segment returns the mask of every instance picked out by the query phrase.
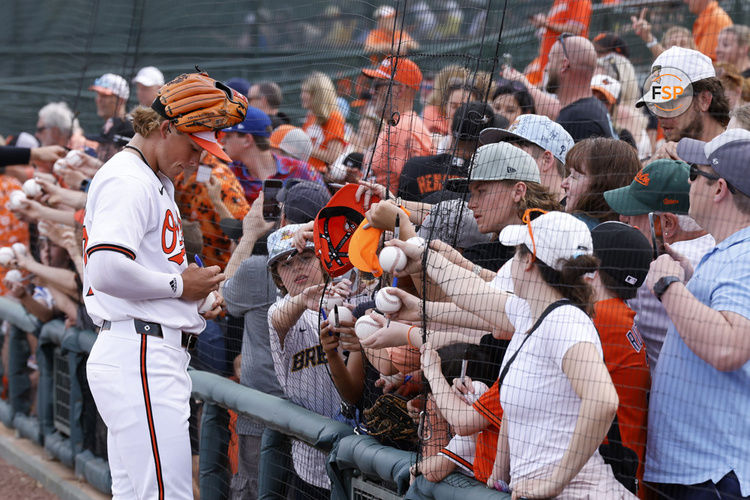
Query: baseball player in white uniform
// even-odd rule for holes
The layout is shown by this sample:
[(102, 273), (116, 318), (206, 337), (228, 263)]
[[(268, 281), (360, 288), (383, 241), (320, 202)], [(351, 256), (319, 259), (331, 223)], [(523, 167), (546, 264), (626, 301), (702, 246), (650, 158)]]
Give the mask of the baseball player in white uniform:
[[(203, 268), (186, 262), (179, 212), (174, 200), (173, 178), (188, 166), (197, 164), (204, 149), (218, 156), (225, 155), (216, 141), (215, 131), (243, 120), (246, 99), (203, 74), (183, 75), (163, 86), (151, 109), (142, 107), (133, 112), (134, 137), (124, 150), (110, 159), (95, 176), (90, 185), (83, 228), (84, 264), (83, 289), (87, 311), (101, 329), (87, 361), (87, 377), (98, 409), (108, 429), (108, 454), (114, 499), (193, 499), (188, 425), (191, 382), (186, 370), (190, 358), (187, 350), (206, 325), (198, 306), (224, 279), (218, 266)], [(205, 317), (216, 317), (222, 304), (219, 299)]]

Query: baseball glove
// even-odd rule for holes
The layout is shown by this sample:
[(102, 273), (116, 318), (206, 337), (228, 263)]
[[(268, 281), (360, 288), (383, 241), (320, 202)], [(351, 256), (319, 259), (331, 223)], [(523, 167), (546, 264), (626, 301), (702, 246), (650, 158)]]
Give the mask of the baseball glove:
[(152, 105), (152, 109), (173, 123), (179, 131), (186, 133), (221, 130), (232, 126), (243, 121), (247, 111), (247, 98), (222, 83), (211, 78), (205, 73), (191, 73), (181, 75), (162, 86)]
[(408, 412), (406, 406), (407, 400), (393, 393), (388, 393), (381, 396), (376, 400), (372, 407), (363, 411), (364, 420), (368, 434), (374, 437), (380, 442), (385, 445), (411, 451), (415, 450), (419, 442), (417, 427)]

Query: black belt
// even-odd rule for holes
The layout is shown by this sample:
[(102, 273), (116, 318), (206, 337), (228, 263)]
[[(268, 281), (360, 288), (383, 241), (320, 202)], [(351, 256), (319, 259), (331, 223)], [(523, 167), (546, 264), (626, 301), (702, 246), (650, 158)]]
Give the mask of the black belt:
[[(153, 336), (159, 338), (163, 338), (162, 326), (160, 324), (134, 319), (134, 326), (137, 334)], [(196, 344), (198, 335), (185, 332), (181, 332), (181, 346), (189, 350), (193, 350)], [(109, 330), (111, 327), (111, 321), (105, 320), (102, 324), (100, 331)]]

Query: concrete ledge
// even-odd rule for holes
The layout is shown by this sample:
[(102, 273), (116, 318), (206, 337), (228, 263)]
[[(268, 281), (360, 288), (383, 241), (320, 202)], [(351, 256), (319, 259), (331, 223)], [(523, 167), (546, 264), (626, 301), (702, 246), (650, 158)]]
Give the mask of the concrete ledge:
[(41, 447), (29, 440), (16, 437), (16, 431), (0, 424), (0, 456), (9, 463), (17, 467), (36, 480), (47, 490), (55, 494), (62, 500), (104, 500), (111, 499), (111, 496), (103, 494), (84, 482), (76, 478), (73, 470), (49, 458)]

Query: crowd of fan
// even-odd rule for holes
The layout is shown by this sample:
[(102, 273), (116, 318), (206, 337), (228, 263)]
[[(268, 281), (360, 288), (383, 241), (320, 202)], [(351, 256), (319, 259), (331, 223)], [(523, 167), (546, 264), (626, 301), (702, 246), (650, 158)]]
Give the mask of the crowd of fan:
[[(362, 70), (356, 101), (339, 92), (329, 76), (316, 71), (305, 78), (299, 99), (307, 115), (299, 128), (282, 112), (283, 92), (275, 82), (226, 82), (249, 98), (246, 120), (222, 133), (230, 164), (206, 154), (197, 170), (186, 169), (175, 181), (186, 253), (225, 270), (226, 318), (208, 323), (192, 356), (196, 367), (235, 377), (240, 383), (352, 425), (390, 445), (421, 452), (412, 474), (438, 482), (455, 470), (522, 498), (616, 498), (670, 496), (713, 487), (726, 498), (750, 496), (748, 409), (750, 287), (750, 130), (750, 28), (733, 24), (714, 2), (688, 2), (699, 18), (693, 31), (672, 27), (658, 41), (643, 11), (631, 24), (655, 57), (652, 67), (678, 68), (691, 79), (692, 97), (684, 113), (674, 117), (652, 115), (621, 37), (610, 32), (588, 39), (590, 2), (568, 2), (569, 13), (535, 16), (531, 22), (543, 32), (540, 55), (524, 73), (504, 65), (495, 76), (452, 64), (434, 75), (434, 89), (422, 103), (420, 67), (409, 58), (390, 56), (392, 32), (368, 37), (373, 66)], [(68, 326), (95, 330), (82, 305), (82, 219), (87, 187), (98, 168), (134, 136), (128, 113), (130, 84), (111, 72), (93, 82), (101, 132), (85, 136), (65, 102), (51, 103), (39, 110), (35, 134), (21, 133), (2, 151), (0, 185), (2, 292), (0, 311), (6, 336), (13, 329), (26, 334), (32, 353), (41, 324), (62, 317)], [(256, 498), (259, 464), (289, 467), (298, 498), (328, 498), (324, 454), (241, 416), (233, 424), (238, 443), (232, 490), (235, 498)], [(402, 305), (390, 311), (379, 290), (395, 276), (381, 268), (376, 251), (383, 240), (406, 256), (386, 297)], [(145, 67), (134, 78), (139, 105), (150, 106), (165, 78), (157, 68)], [(279, 217), (273, 217), (272, 180), (281, 181)], [(381, 6), (375, 16), (393, 24), (394, 9)], [(357, 318), (369, 318), (372, 332), (354, 331)], [(417, 47), (409, 37), (401, 37), (401, 54)], [(260, 460), (263, 448), (283, 451)]]

